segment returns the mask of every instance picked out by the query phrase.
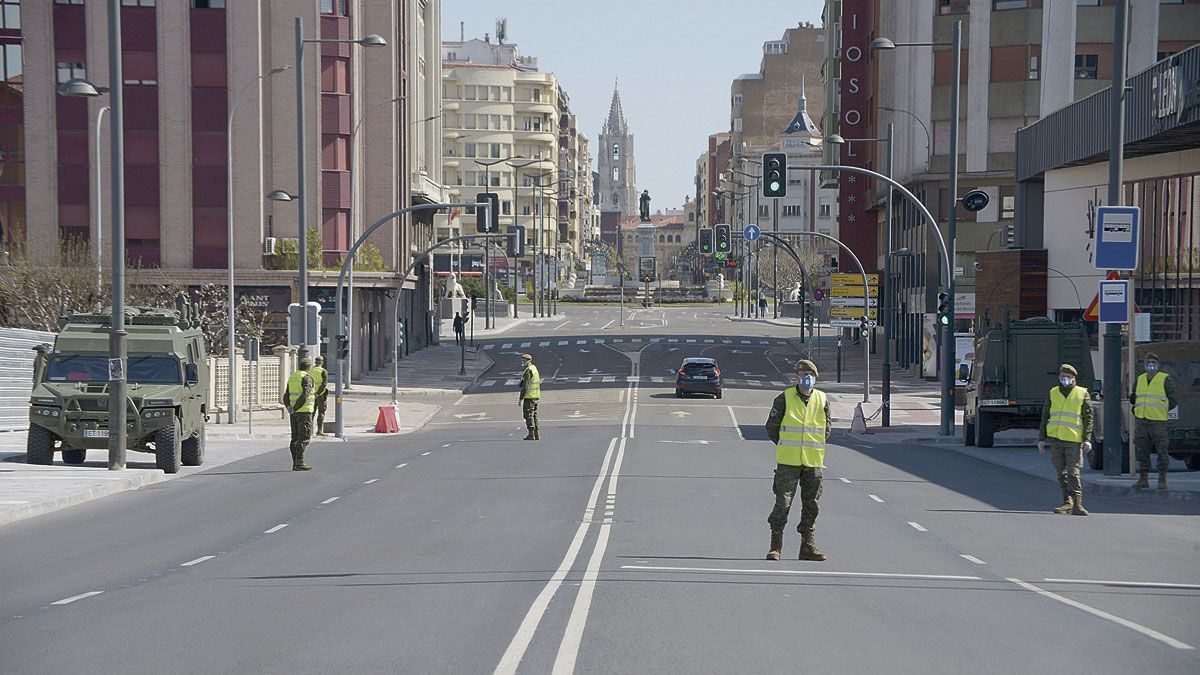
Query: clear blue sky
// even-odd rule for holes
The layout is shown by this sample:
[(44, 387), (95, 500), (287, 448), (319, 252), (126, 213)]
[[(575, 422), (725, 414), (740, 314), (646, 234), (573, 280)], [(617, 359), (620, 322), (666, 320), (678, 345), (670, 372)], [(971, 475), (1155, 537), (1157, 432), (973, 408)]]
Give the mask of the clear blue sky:
[(519, 44), (522, 55), (537, 56), (541, 70), (554, 72), (567, 93), (596, 154), (596, 140), (609, 108), (614, 80), (619, 77), (623, 108), (635, 137), (638, 189), (650, 189), (654, 210), (681, 206), (683, 197), (692, 194), (695, 161), (712, 133), (728, 129), (729, 87), (734, 76), (759, 70), (763, 42), (781, 38), (785, 29), (806, 20), (820, 26), (821, 0), (757, 0), (745, 3), (711, 0), (546, 0), (542, 1), (442, 0), (443, 39), (458, 41), (463, 20), (467, 39), (495, 33), (496, 18), (508, 17), (508, 42)]

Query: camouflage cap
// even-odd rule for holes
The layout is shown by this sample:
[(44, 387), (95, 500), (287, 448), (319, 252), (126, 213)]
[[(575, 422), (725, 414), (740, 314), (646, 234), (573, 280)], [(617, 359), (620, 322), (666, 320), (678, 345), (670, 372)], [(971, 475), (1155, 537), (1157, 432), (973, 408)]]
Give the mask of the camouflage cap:
[(1160, 361), (1159, 357), (1156, 353), (1148, 352), (1143, 356), (1143, 361)]
[(527, 353), (521, 355), (522, 360), (527, 360), (532, 361), (533, 359), (532, 355), (531, 355)]
[(309, 357), (304, 357), (299, 360), (298, 364), (298, 368), (302, 370), (308, 369), (312, 367), (312, 361)]
[(815, 376), (819, 376), (818, 369), (813, 361), (806, 359), (802, 359), (797, 362), (796, 367), (796, 372), (810, 372)]
[(314, 360), (315, 365), (319, 366), (324, 365), (325, 361), (324, 357), (320, 356), (316, 356)]
[(1068, 364), (1062, 364), (1059, 369), (1059, 374), (1065, 373), (1077, 377), (1078, 374), (1076, 369), (1072, 366)]

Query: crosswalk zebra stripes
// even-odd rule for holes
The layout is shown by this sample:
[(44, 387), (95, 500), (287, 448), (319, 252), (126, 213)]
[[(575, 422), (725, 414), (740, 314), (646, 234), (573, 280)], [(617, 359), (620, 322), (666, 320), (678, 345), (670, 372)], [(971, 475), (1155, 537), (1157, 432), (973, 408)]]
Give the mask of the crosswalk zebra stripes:
[[(547, 377), (542, 380), (543, 387), (553, 384), (569, 384), (618, 383), (666, 384), (674, 384), (673, 380), (667, 383), (664, 376), (593, 375), (586, 376), (560, 376), (551, 378)], [(722, 378), (722, 386), (772, 387), (782, 389), (788, 387), (788, 383), (781, 381), (753, 380), (734, 378)], [(478, 387), (492, 387), (501, 386), (514, 387), (519, 385), (520, 379), (501, 379), (480, 380)]]
[[(635, 344), (652, 343), (683, 344), (717, 344), (717, 340), (713, 338), (701, 340), (697, 338), (633, 338), (627, 341)], [(721, 339), (719, 344), (726, 345), (785, 346), (790, 343), (784, 339), (737, 340), (729, 339)], [(623, 344), (627, 342), (624, 338), (591, 338), (589, 339), (578, 339), (573, 342), (577, 346), (599, 345), (610, 344)], [(489, 351), (498, 349), (507, 350), (514, 348), (514, 343), (489, 343), (482, 345), (482, 350)], [(537, 343), (538, 347), (549, 347), (552, 343), (558, 346), (568, 346), (572, 342), (566, 339), (558, 341), (541, 341)], [(533, 342), (521, 342), (518, 347), (524, 349), (532, 346)]]

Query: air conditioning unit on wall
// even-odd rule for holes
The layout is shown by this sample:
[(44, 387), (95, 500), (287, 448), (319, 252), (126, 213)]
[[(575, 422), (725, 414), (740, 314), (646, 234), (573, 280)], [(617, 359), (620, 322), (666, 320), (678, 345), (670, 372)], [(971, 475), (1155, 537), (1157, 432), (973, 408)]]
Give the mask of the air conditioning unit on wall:
[(265, 237), (263, 243), (263, 255), (268, 256), (272, 256), (276, 254), (276, 238), (272, 237)]

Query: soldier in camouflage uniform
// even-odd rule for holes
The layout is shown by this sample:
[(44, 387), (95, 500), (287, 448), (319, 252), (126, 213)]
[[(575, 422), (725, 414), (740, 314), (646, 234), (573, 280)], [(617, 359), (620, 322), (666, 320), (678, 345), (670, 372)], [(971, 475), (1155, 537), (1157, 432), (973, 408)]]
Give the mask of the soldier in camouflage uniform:
[(1061, 364), (1059, 371), (1059, 384), (1051, 389), (1043, 408), (1040, 426), (1038, 447), (1041, 454), (1045, 453), (1048, 444), (1050, 448), (1052, 464), (1058, 476), (1058, 480), (1064, 500), (1063, 504), (1051, 510), (1056, 514), (1089, 515), (1082, 502), (1082, 489), (1080, 477), (1084, 454), (1092, 450), (1091, 442), (1093, 427), (1091, 403), (1085, 388), (1076, 385), (1077, 370), (1069, 364)]
[(1134, 390), (1129, 397), (1135, 419), (1134, 438), (1139, 477), (1133, 489), (1145, 489), (1149, 487), (1148, 476), (1151, 466), (1151, 452), (1158, 452), (1158, 489), (1163, 490), (1167, 489), (1167, 477), (1170, 460), (1168, 452), (1170, 440), (1169, 427), (1170, 411), (1178, 405), (1176, 380), (1160, 369), (1160, 359), (1155, 353), (1147, 353), (1143, 359), (1144, 371), (1137, 379)]
[(771, 534), (771, 542), (767, 560), (780, 560), (783, 535), (797, 487), (800, 491), (802, 503), (801, 517), (797, 528), (802, 537), (799, 560), (823, 561), (827, 556), (816, 547), (813, 531), (819, 510), (818, 502), (823, 490), (822, 470), (825, 444), (831, 432), (831, 417), (828, 400), (823, 392), (815, 388), (818, 371), (813, 361), (805, 359), (798, 362), (796, 368), (796, 385), (781, 393), (775, 400), (765, 425), (768, 436), (777, 446), (777, 463), (773, 484), (775, 504), (768, 518)]
[(314, 365), (309, 372), (314, 381), (315, 404), (314, 419), (314, 431), (316, 436), (327, 436), (324, 432), (324, 421), (327, 408), (328, 386), (329, 375), (327, 370), (324, 366), (325, 360), (321, 355), (314, 358)]
[(523, 370), (520, 383), (520, 401), (524, 418), (527, 428), (527, 436), (522, 440), (540, 440), (540, 432), (538, 424), (537, 411), (540, 395), (540, 387), (541, 383), (540, 374), (536, 366), (532, 362), (533, 357), (529, 354), (522, 354), (522, 360)]
[(315, 403), (313, 378), (308, 372), (312, 365), (311, 360), (306, 357), (299, 360), (298, 370), (290, 375), (282, 401), (289, 414), (291, 423), (291, 438), (290, 447), (294, 471), (307, 471), (314, 468), (304, 462), (304, 452), (312, 434), (312, 420)]

